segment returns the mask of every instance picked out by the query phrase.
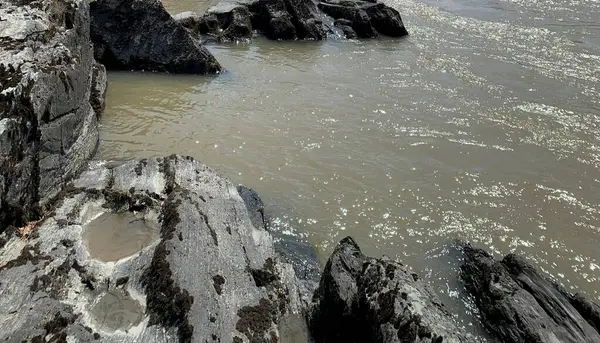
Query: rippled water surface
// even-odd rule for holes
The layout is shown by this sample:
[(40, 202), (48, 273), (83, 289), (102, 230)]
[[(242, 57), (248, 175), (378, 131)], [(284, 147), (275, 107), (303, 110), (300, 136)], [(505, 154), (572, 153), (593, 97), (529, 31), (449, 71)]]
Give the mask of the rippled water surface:
[[(567, 287), (575, 287), (598, 299), (600, 294), (600, 169), (600, 2), (596, 0), (457, 0), (427, 1), (397, 0), (389, 3), (400, 11), (411, 34), (407, 39), (294, 43), (274, 42), (258, 39), (248, 44), (209, 47), (228, 72), (215, 78), (131, 73), (109, 73), (108, 106), (102, 119), (100, 159), (126, 159), (178, 153), (194, 156), (235, 181), (257, 189), (267, 204), (276, 208), (280, 227), (292, 227), (316, 245), (323, 260), (343, 236), (354, 235), (366, 253), (400, 258), (439, 285), (447, 302), (457, 298), (456, 273), (439, 266), (456, 263), (456, 254), (449, 247), (454, 239), (465, 239), (498, 253), (521, 252)], [(208, 4), (187, 0), (165, 3), (170, 11), (203, 10)]]

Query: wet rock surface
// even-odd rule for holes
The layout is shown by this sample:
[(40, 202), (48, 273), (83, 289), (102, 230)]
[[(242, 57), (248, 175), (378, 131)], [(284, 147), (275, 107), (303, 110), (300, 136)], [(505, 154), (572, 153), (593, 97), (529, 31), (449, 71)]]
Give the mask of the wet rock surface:
[(319, 9), (336, 20), (335, 25), (342, 28), (348, 39), (355, 35), (357, 38), (372, 38), (381, 35), (392, 37), (401, 37), (407, 35), (408, 33), (397, 10), (382, 3), (352, 0), (326, 0), (318, 4)]
[(319, 281), (321, 270), (315, 248), (309, 241), (294, 230), (289, 228), (281, 228), (273, 222), (274, 220), (265, 208), (265, 206), (258, 193), (252, 189), (242, 186), (238, 186), (237, 190), (246, 205), (253, 225), (259, 229), (265, 229), (270, 233), (273, 238), (275, 251), (280, 257), (284, 261), (292, 265), (298, 278), (304, 281), (305, 285), (312, 291), (316, 286), (315, 282)]
[[(269, 342), (282, 339), (283, 331), (296, 335), (307, 330), (298, 327), (297, 317), (302, 319), (309, 297), (289, 264), (280, 262), (275, 253), (271, 236), (262, 228), (254, 228), (245, 204), (235, 186), (204, 165), (189, 158), (173, 156), (130, 162), (112, 167), (98, 163), (87, 170), (65, 190), (53, 214), (41, 222), (29, 234), (9, 236), (0, 257), (0, 341), (154, 342)], [(146, 246), (116, 261), (104, 262), (92, 257), (84, 239), (87, 224), (104, 213), (130, 213), (160, 227), (160, 235)], [(286, 330), (278, 331), (279, 323), (284, 323)], [(293, 329), (287, 327), (295, 321)]]
[(109, 0), (99, 0), (91, 3), (90, 7), (91, 15), (91, 35), (94, 45), (94, 52), (97, 60), (104, 64), (108, 69), (123, 70), (140, 70), (175, 73), (208, 74), (219, 72), (221, 67), (212, 54), (196, 40), (180, 25), (169, 15), (159, 0), (133, 0), (129, 1)]
[[(176, 20), (194, 34), (204, 35), (219, 42), (248, 40), (253, 36), (253, 30), (263, 34), (268, 38), (276, 40), (321, 40), (327, 38), (327, 32), (336, 27), (341, 29), (346, 38), (373, 38), (381, 34), (392, 37), (400, 37), (408, 34), (397, 10), (381, 3), (352, 0), (329, 0), (317, 3), (311, 0), (225, 0), (212, 7), (203, 15), (190, 12), (181, 13), (175, 16)], [(324, 23), (324, 19), (333, 23), (330, 27)]]
[(600, 320), (600, 307), (579, 294), (573, 295), (541, 274), (522, 257), (512, 254), (507, 255), (499, 262), (486, 252), (466, 244), (463, 249), (465, 259), (461, 269), (461, 275), (468, 289), (471, 293), (480, 312), (482, 321), (487, 328), (503, 342), (526, 342), (539, 343), (562, 342), (600, 342), (599, 324)]
[(31, 2), (16, 2), (1, 0), (0, 5), (0, 98), (0, 232), (11, 225), (21, 226), (30, 221), (38, 219), (44, 207), (72, 177), (76, 176), (95, 151), (98, 143), (97, 118), (103, 107), (106, 79), (96, 72), (89, 36), (89, 9), (87, 1), (73, 0), (47, 0)]
[(315, 294), (314, 303), (309, 319), (309, 327), (315, 342), (461, 342), (476, 342), (477, 339), (467, 334), (457, 324), (441, 303), (429, 285), (400, 263), (385, 259), (377, 259), (366, 257), (352, 238), (347, 237), (340, 242), (330, 257), (323, 272), (319, 287)]

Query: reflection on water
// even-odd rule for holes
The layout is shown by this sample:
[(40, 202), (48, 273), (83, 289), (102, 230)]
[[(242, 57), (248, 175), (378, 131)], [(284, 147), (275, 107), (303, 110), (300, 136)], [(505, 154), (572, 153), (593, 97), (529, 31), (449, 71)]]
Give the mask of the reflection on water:
[[(600, 26), (596, 24), (600, 3), (595, 1), (443, 0), (397, 0), (389, 3), (399, 9), (411, 34), (407, 39), (297, 43), (274, 42), (258, 39), (248, 44), (209, 47), (228, 72), (215, 78), (125, 73), (110, 73), (107, 110), (102, 118), (100, 159), (126, 159), (174, 153), (188, 154), (216, 168), (231, 179), (255, 188), (281, 215), (277, 222), (305, 233), (324, 259), (339, 239), (347, 235), (355, 236), (367, 254), (396, 257), (424, 273), (442, 290), (446, 301), (461, 307), (455, 273), (438, 267), (457, 264), (458, 257), (447, 247), (455, 239), (465, 239), (502, 254), (513, 251), (523, 254), (566, 286), (578, 288), (597, 298), (600, 294), (597, 286), (600, 276), (600, 95)], [(198, 1), (166, 1), (172, 12), (196, 8)]]

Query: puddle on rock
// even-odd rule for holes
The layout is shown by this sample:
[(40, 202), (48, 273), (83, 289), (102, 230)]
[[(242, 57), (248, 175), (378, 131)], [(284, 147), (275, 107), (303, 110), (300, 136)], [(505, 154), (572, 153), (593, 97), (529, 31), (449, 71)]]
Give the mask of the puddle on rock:
[(130, 212), (124, 213), (104, 213), (86, 225), (84, 236), (84, 240), (92, 257), (105, 262), (118, 260), (132, 255), (151, 244), (158, 235), (158, 230), (155, 226), (143, 219)]
[(308, 333), (304, 319), (297, 315), (292, 314), (282, 317), (279, 327), (280, 342), (301, 343), (310, 342)]
[(143, 317), (143, 310), (139, 302), (120, 291), (114, 291), (103, 294), (98, 302), (91, 306), (90, 312), (96, 319), (98, 323), (110, 330), (126, 330), (140, 323)]

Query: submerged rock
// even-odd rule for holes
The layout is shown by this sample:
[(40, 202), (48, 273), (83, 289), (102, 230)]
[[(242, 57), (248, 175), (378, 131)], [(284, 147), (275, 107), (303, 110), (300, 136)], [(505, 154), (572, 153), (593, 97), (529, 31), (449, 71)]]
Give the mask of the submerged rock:
[(340, 342), (396, 342), (400, 343), (415, 342), (477, 342), (455, 323), (451, 315), (447, 312), (430, 286), (401, 264), (390, 260), (366, 257), (352, 238), (348, 237), (342, 240), (335, 249), (325, 266), (319, 287), (315, 294), (315, 303), (309, 318), (309, 327), (315, 343)]
[(28, 222), (38, 219), (43, 207), (55, 196), (66, 183), (81, 170), (89, 157), (95, 152), (98, 142), (97, 116), (102, 111), (106, 86), (106, 79), (94, 61), (90, 40), (88, 2), (81, 0), (49, 0), (17, 2), (6, 0), (0, 0), (0, 86), (0, 233), (10, 225), (23, 226)]
[(465, 259), (461, 269), (461, 275), (473, 297), (481, 315), (481, 320), (488, 329), (503, 342), (529, 342), (533, 343), (576, 342), (600, 342), (600, 307), (579, 294), (573, 295), (536, 271), (524, 258), (511, 253), (498, 262), (485, 251), (465, 245), (463, 249)]
[[(287, 341), (285, 334), (296, 335), (307, 331), (302, 312), (309, 298), (290, 265), (281, 262), (276, 258), (271, 237), (267, 231), (253, 226), (247, 209), (235, 186), (204, 165), (189, 158), (173, 156), (129, 162), (110, 168), (102, 164), (93, 166), (72, 183), (52, 215), (39, 224), (28, 237), (14, 237), (7, 242), (0, 257), (0, 311), (0, 341), (69, 341), (88, 342), (98, 338), (102, 342), (256, 342)], [(117, 261), (96, 258), (99, 246), (91, 250), (85, 239), (87, 230), (96, 230), (97, 218), (102, 215), (143, 220), (148, 226), (155, 225), (161, 230), (158, 237), (144, 235), (144, 241), (137, 250), (128, 250), (128, 256), (117, 256)], [(128, 231), (129, 225), (118, 219), (114, 225)]]
[(90, 7), (91, 15), (91, 35), (94, 45), (95, 57), (109, 69), (141, 70), (176, 73), (207, 74), (219, 72), (221, 67), (212, 54), (196, 40), (180, 25), (169, 15), (159, 0), (98, 0), (91, 3)]

